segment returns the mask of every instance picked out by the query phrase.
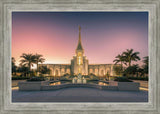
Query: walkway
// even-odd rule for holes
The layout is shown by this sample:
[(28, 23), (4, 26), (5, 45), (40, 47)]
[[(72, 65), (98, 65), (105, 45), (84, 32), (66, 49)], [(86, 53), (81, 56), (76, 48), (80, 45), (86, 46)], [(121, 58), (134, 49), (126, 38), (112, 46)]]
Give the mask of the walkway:
[(12, 101), (15, 102), (148, 102), (148, 91), (138, 91), (140, 92), (132, 91), (110, 91), (102, 90), (91, 88), (68, 88), (52, 91), (19, 91), (15, 88), (16, 89), (12, 89)]

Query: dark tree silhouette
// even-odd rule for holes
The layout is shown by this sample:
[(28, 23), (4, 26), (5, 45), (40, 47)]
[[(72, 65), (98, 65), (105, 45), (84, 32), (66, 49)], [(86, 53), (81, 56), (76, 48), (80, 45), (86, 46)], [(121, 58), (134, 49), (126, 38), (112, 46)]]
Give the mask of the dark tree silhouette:
[(138, 56), (139, 52), (133, 52), (133, 49), (127, 49), (124, 53), (123, 51), (123, 56), (125, 61), (127, 62), (129, 67), (131, 66), (131, 62), (133, 61), (137, 61), (140, 60), (140, 57)]
[(50, 69), (48, 68), (46, 67), (48, 66), (43, 66), (39, 67), (39, 72), (42, 74), (46, 74), (50, 73)]
[(15, 74), (16, 76), (17, 67), (15, 63), (16, 61), (14, 57), (12, 57), (12, 74), (16, 73)]
[(37, 72), (39, 72), (39, 68), (38, 64), (41, 63), (42, 63), (46, 60), (42, 57), (44, 56), (40, 54), (38, 54), (36, 52), (35, 57), (37, 68)]
[(145, 57), (143, 57), (143, 61), (144, 65), (143, 67), (145, 75), (146, 74), (148, 74), (148, 70), (149, 66), (148, 68), (149, 62), (149, 57), (147, 56)]
[(123, 55), (124, 54), (119, 54), (114, 58), (116, 58), (113, 62), (116, 64), (120, 63), (121, 65), (121, 70), (123, 70), (123, 64), (127, 65), (126, 64), (125, 59)]
[[(31, 54), (28, 54), (24, 53), (19, 57), (23, 58), (19, 61), (22, 62), (20, 64), (28, 67), (29, 68), (29, 72), (32, 72), (31, 71), (31, 65), (32, 67), (35, 62), (36, 64), (36, 60), (35, 55)], [(30, 74), (31, 73), (29, 73), (29, 74)]]

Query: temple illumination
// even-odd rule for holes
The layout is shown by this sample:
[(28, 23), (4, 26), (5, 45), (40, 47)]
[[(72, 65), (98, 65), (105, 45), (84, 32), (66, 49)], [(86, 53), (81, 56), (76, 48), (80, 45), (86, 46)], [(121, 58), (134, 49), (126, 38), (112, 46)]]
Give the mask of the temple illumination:
[(76, 54), (75, 55), (71, 61), (71, 64), (41, 64), (38, 66), (46, 66), (51, 70), (50, 75), (51, 76), (63, 76), (65, 74), (77, 75), (78, 74), (86, 75), (93, 74), (97, 76), (103, 76), (107, 74), (109, 74), (111, 76), (115, 75), (114, 70), (113, 72), (113, 68), (114, 64), (89, 64), (89, 60), (84, 55), (84, 50), (82, 45), (81, 36), (81, 28), (79, 25), (79, 36), (78, 43), (77, 47), (75, 51)]

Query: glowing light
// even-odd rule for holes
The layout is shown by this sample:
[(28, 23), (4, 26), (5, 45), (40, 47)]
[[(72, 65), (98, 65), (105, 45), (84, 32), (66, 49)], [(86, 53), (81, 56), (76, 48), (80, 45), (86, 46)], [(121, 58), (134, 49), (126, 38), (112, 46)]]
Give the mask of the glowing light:
[(148, 91), (148, 88), (146, 88), (140, 87), (140, 90)]

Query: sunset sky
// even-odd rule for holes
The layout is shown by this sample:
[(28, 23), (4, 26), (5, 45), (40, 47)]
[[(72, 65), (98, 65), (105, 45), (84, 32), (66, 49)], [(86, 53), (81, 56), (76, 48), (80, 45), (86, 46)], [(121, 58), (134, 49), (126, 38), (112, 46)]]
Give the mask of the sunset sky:
[(12, 15), (12, 57), (15, 57), (18, 66), (20, 58), (21, 53), (35, 53), (42, 54), (46, 60), (45, 64), (46, 63), (61, 64), (70, 64), (71, 60), (75, 54), (75, 50), (77, 46), (78, 40), (78, 27), (80, 24), (81, 28), (82, 43), (84, 50), (85, 55), (89, 60), (89, 64), (111, 64), (115, 58), (115, 56), (128, 49), (134, 48), (134, 51), (140, 51), (140, 56), (141, 58), (148, 55), (148, 12), (13, 12)]

